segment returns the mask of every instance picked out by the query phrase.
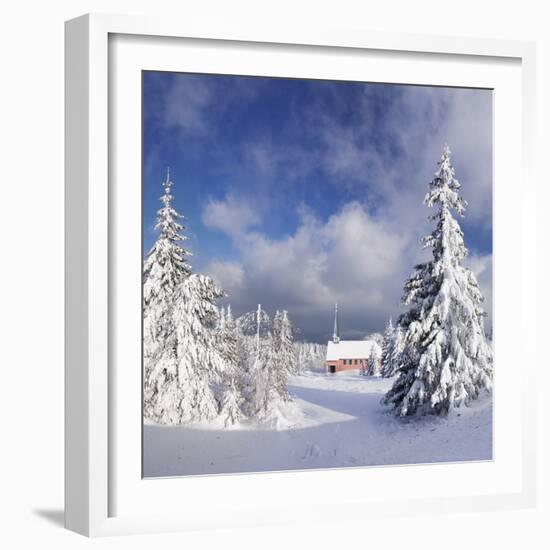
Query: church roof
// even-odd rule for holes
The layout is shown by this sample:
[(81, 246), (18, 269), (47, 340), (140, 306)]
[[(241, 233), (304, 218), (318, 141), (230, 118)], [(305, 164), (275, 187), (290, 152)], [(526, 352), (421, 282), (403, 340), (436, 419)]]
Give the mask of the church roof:
[(329, 340), (327, 347), (327, 353), (326, 360), (352, 359), (365, 359), (369, 357), (373, 346), (380, 347), (372, 340), (342, 340), (337, 343)]

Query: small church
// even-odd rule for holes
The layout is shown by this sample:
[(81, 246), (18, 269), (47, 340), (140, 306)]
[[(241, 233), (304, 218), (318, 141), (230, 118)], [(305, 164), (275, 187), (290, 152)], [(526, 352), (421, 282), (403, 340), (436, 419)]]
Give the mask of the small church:
[(335, 312), (334, 327), (332, 340), (327, 343), (326, 368), (326, 373), (334, 373), (347, 370), (364, 370), (367, 366), (367, 360), (371, 354), (374, 346), (377, 346), (376, 342), (369, 340), (341, 340), (339, 334), (338, 304), (335, 304)]

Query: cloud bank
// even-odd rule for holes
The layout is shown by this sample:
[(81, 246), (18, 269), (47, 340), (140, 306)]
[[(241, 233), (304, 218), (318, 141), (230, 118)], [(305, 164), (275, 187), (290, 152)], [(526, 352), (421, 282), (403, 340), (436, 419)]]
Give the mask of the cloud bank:
[(219, 192), (212, 195), (205, 189), (199, 217), (205, 231), (225, 237), (231, 251), (230, 258), (213, 253), (198, 267), (215, 278), (228, 291), (231, 304), (237, 313), (250, 311), (260, 302), (266, 310), (286, 308), (306, 339), (323, 342), (331, 335), (334, 302), (339, 302), (343, 335), (349, 339), (382, 330), (388, 318), (405, 310), (400, 304), (403, 284), (417, 262), (427, 258), (420, 244), (421, 237), (432, 230), (423, 200), (445, 142), (451, 146), (456, 173), (469, 206), (461, 222), (471, 254), (468, 262), (479, 280), (487, 301), (489, 331), (491, 323), (492, 293), (492, 99), (491, 91), (410, 86), (356, 84), (344, 94), (340, 83), (318, 82), (302, 84), (307, 100), (285, 97), (284, 116), (265, 120), (258, 107), (269, 90), (268, 79), (235, 79), (209, 85), (196, 77), (188, 84), (180, 82), (167, 90), (161, 118), (178, 137), (172, 142), (185, 144), (179, 153), (198, 155), (201, 161), (215, 166), (217, 180), (225, 182)]

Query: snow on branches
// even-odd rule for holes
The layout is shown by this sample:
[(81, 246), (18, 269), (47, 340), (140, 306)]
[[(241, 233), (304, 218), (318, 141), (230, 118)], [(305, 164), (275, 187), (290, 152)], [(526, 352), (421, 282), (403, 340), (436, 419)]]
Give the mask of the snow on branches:
[(214, 329), (218, 316), (216, 301), (225, 294), (209, 277), (193, 274), (179, 286), (174, 298), (173, 317), (176, 329), (174, 345), (178, 360), (178, 381), (181, 399), (173, 405), (179, 409), (179, 423), (191, 421), (212, 420), (219, 414), (219, 398), (215, 392), (216, 384), (223, 380), (228, 368), (224, 350), (219, 341), (218, 335)]
[(224, 294), (209, 277), (193, 274), (184, 280), (175, 291), (172, 306), (168, 314), (174, 327), (162, 351), (156, 359), (150, 382), (153, 386), (149, 417), (161, 423), (172, 424), (179, 424), (192, 421), (212, 420), (218, 415), (219, 405), (215, 390), (216, 384), (222, 378), (225, 367), (224, 357), (213, 329), (218, 317), (218, 310), (214, 302)]
[(399, 355), (399, 376), (383, 401), (392, 406), (398, 416), (432, 413), (445, 415), (453, 408), (466, 404), (477, 398), (482, 390), (491, 390), (493, 368), (492, 351), (485, 337), (484, 324), (483, 298), (474, 274), (462, 264), (467, 252), (460, 227), (452, 214), (453, 209), (460, 217), (464, 215), (467, 203), (459, 194), (460, 184), (455, 178), (450, 159), (450, 149), (445, 146), (439, 165), (424, 201), (427, 206), (437, 209), (430, 219), (436, 222), (434, 231), (424, 239), (424, 246), (432, 249), (432, 260), (416, 266), (413, 275), (405, 282), (403, 302), (411, 308), (399, 318), (399, 325), (403, 330), (403, 349)]
[(227, 426), (240, 423), (248, 418), (269, 420), (274, 416), (280, 416), (282, 405), (292, 400), (287, 387), (289, 375), (297, 370), (292, 328), (287, 312), (277, 313), (273, 322), (261, 307), (235, 321), (230, 308), (218, 310), (217, 301), (226, 295), (209, 277), (193, 273), (186, 260), (190, 253), (180, 245), (186, 238), (182, 233), (184, 227), (178, 222), (183, 217), (173, 208), (172, 182), (168, 171), (163, 186), (162, 207), (157, 214), (156, 230), (160, 233), (145, 261), (143, 282), (144, 374), (144, 415), (157, 422), (167, 424), (220, 421)]
[(163, 205), (158, 211), (155, 229), (160, 231), (156, 241), (148, 253), (144, 266), (143, 288), (144, 292), (144, 306), (149, 309), (153, 308), (158, 304), (168, 304), (176, 287), (183, 279), (191, 274), (191, 268), (187, 262), (187, 257), (191, 255), (191, 252), (183, 248), (180, 243), (188, 239), (182, 232), (184, 228), (178, 221), (183, 218), (172, 206), (173, 197), (171, 190), (173, 183), (170, 178), (170, 174), (167, 170), (166, 180), (162, 184), (164, 188), (164, 193), (160, 199)]
[(400, 366), (400, 355), (402, 350), (403, 336), (403, 332), (400, 326), (394, 327), (391, 319), (390, 319), (386, 328), (382, 345), (381, 368), (381, 376), (388, 378), (392, 377), (397, 374)]
[(374, 341), (369, 355), (367, 358), (365, 367), (362, 371), (364, 375), (369, 376), (379, 376), (382, 374), (381, 369), (382, 369), (381, 356), (380, 346)]
[[(243, 357), (244, 363), (241, 371), (245, 373), (247, 382), (245, 386), (246, 406), (249, 415), (263, 422), (280, 421), (290, 409), (289, 403), (293, 400), (288, 390), (288, 378), (296, 372), (297, 357), (293, 339), (293, 328), (286, 311), (277, 311), (272, 321), (259, 305), (257, 311), (245, 314), (237, 322), (237, 327), (244, 327), (245, 333), (241, 332), (241, 337), (244, 341), (240, 347), (249, 352)], [(254, 328), (252, 319), (257, 320)]]
[[(186, 258), (192, 254), (180, 245), (188, 238), (182, 233), (184, 227), (178, 222), (182, 217), (172, 206), (173, 195), (170, 193), (173, 185), (168, 169), (163, 185), (164, 193), (161, 198), (162, 206), (158, 211), (155, 228), (159, 233), (158, 238), (148, 253), (144, 264), (143, 279), (143, 306), (144, 374), (144, 407), (146, 416), (151, 414), (151, 401), (153, 397), (154, 388), (169, 382), (172, 375), (170, 370), (165, 371), (154, 368), (156, 363), (162, 354), (166, 360), (168, 340), (174, 329), (170, 315), (175, 290), (192, 272)], [(153, 377), (165, 378), (163, 382)]]
[(240, 345), (239, 339), (240, 335), (232, 314), (231, 307), (229, 304), (226, 310), (222, 308), (218, 328), (218, 340), (224, 363), (222, 374), (224, 385), (221, 401), (221, 416), (223, 421), (226, 426), (236, 424), (244, 420), (245, 416), (243, 409), (245, 381), (244, 374), (240, 361), (239, 345)]
[(315, 372), (325, 372), (326, 366), (327, 346), (323, 344), (304, 342), (295, 342), (294, 346), (295, 346), (297, 357), (297, 365), (298, 373), (302, 373), (306, 371)]

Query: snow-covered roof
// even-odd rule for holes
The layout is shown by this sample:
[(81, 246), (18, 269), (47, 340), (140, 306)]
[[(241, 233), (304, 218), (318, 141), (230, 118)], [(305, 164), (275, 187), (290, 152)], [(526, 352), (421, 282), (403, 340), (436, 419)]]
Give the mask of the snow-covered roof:
[(338, 344), (331, 341), (328, 342), (327, 351), (327, 360), (350, 359), (365, 359), (369, 357), (373, 345), (378, 346), (373, 340), (341, 340)]

